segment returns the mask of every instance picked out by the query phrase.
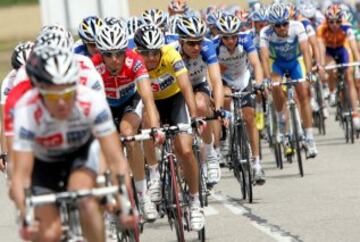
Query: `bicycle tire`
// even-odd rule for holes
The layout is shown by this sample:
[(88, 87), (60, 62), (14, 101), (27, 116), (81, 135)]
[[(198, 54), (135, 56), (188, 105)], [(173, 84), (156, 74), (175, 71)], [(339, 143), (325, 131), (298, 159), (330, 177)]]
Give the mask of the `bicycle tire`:
[(238, 143), (239, 138), (238, 140), (237, 136), (238, 136), (236, 129), (236, 126), (234, 126), (234, 130), (233, 135), (231, 141), (231, 158), (234, 175), (240, 185), (240, 189), (243, 201), (247, 198), (246, 197), (245, 178), (243, 168), (242, 170), (241, 162), (240, 147)]
[(245, 184), (244, 184), (246, 196), (249, 203), (252, 203), (253, 199), (253, 192), (252, 185), (253, 187), (252, 172), (253, 174), (250, 158), (249, 142), (245, 128), (245, 127), (240, 124), (239, 130), (239, 134), (241, 134), (239, 142), (240, 146), (241, 161), (240, 164), (242, 168), (244, 177)]
[(171, 184), (170, 189), (171, 187), (171, 193), (170, 193), (173, 200), (172, 203), (174, 205), (172, 209), (176, 210), (171, 212), (172, 213), (174, 220), (175, 229), (177, 237), (178, 242), (185, 242), (184, 228), (183, 219), (183, 215), (182, 208), (180, 204), (180, 200), (179, 195), (177, 173), (175, 170), (174, 160), (172, 156), (169, 156), (168, 159), (171, 178)]
[(283, 169), (283, 164), (282, 153), (281, 148), (282, 148), (280, 143), (276, 143), (274, 146), (275, 160), (276, 158), (277, 167), (281, 169)]
[(297, 160), (299, 169), (299, 172), (302, 178), (304, 175), (303, 166), (302, 161), (301, 150), (299, 133), (298, 132), (300, 127), (298, 127), (297, 119), (296, 114), (296, 109), (295, 104), (293, 104), (290, 109), (291, 115), (291, 120), (293, 127), (294, 139), (296, 152), (297, 156)]

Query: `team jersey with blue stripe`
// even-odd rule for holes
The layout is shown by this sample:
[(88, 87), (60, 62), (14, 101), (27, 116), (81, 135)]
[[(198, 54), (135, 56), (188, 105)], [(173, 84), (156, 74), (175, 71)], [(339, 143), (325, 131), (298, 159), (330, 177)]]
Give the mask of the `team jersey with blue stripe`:
[(207, 70), (208, 65), (218, 63), (218, 59), (216, 53), (215, 48), (212, 41), (208, 39), (204, 39), (202, 43), (200, 55), (196, 58), (194, 59), (184, 58), (184, 54), (181, 48), (179, 41), (174, 42), (170, 45), (176, 46), (175, 47), (181, 54), (182, 52), (183, 59), (187, 68), (189, 73), (189, 77), (192, 84), (194, 86), (201, 83), (206, 82)]
[(75, 42), (74, 47), (74, 53), (86, 56), (90, 58), (91, 58), (91, 56), (87, 49), (85, 44), (83, 43), (81, 39), (79, 39), (79, 40)]
[(214, 43), (219, 62), (222, 72), (222, 79), (229, 85), (234, 88), (243, 90), (242, 89), (246, 88), (249, 82), (250, 76), (248, 60), (248, 54), (256, 50), (253, 40), (252, 32), (243, 32), (238, 35), (239, 36), (237, 46), (232, 54), (230, 53), (223, 43), (220, 37), (213, 39)]
[(289, 28), (287, 37), (281, 37), (277, 35), (273, 27), (269, 25), (263, 28), (260, 33), (260, 48), (266, 47), (269, 48), (270, 54), (270, 58), (275, 60), (287, 62), (296, 59), (302, 55), (300, 49), (300, 42), (305, 41), (308, 39), (305, 29), (301, 22), (297, 21), (289, 21)]

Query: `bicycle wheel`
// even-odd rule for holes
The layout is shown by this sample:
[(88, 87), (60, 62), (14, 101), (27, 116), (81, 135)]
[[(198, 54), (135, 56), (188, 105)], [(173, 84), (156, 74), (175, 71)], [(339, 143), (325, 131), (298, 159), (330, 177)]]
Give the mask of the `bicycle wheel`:
[(234, 173), (234, 175), (240, 185), (240, 189), (242, 197), (242, 199), (246, 200), (246, 193), (245, 180), (244, 171), (242, 168), (241, 163), (241, 159), (240, 146), (238, 143), (239, 139), (237, 138), (239, 135), (236, 130), (238, 130), (234, 127), (233, 135), (231, 141), (231, 158), (232, 166)]
[(172, 211), (173, 222), (174, 222), (178, 242), (185, 242), (184, 230), (183, 219), (183, 214), (179, 196), (179, 188), (180, 186), (174, 162), (174, 160), (173, 156), (169, 156), (168, 159), (169, 167), (171, 178), (171, 192), (170, 192), (172, 200), (171, 205), (172, 203), (172, 208), (170, 208)]
[[(199, 172), (199, 176), (201, 180), (200, 182), (199, 180), (199, 196), (200, 204), (201, 208), (204, 208), (206, 205), (207, 207), (207, 194), (206, 183), (203, 183), (202, 181), (203, 173), (201, 170), (201, 166), (198, 167), (200, 167)], [(198, 239), (202, 242), (204, 242), (206, 239), (206, 234), (205, 225), (202, 230), (198, 231)]]
[(346, 124), (348, 128), (347, 131), (347, 144), (349, 141), (353, 144), (355, 140), (355, 133), (353, 124), (352, 119), (352, 109), (351, 104), (349, 98), (349, 92), (347, 86), (344, 81), (343, 91), (344, 93), (344, 106), (346, 111), (345, 115), (346, 119)]
[(299, 167), (299, 171), (302, 178), (304, 176), (302, 160), (301, 152), (301, 148), (302, 148), (300, 144), (299, 129), (302, 127), (299, 127), (299, 125), (297, 121), (298, 120), (297, 115), (295, 104), (293, 105), (292, 105), (290, 109), (291, 115), (291, 119), (293, 130), (294, 139), (296, 152), (297, 156), (298, 165)]
[(136, 236), (136, 232), (133, 230), (122, 230), (120, 226), (118, 224), (117, 229), (117, 241), (120, 242), (139, 242), (139, 236)]
[(241, 161), (240, 163), (242, 168), (244, 179), (244, 184), (246, 196), (250, 204), (253, 200), (253, 194), (252, 185), (253, 187), (252, 172), (253, 174), (250, 158), (250, 149), (246, 131), (244, 127), (240, 125), (239, 130), (239, 134), (241, 134), (239, 141), (240, 147)]

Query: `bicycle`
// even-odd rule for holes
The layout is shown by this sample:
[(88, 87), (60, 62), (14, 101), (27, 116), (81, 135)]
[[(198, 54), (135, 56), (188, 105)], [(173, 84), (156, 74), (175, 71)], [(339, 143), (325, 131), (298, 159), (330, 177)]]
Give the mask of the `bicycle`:
[(314, 83), (314, 90), (315, 100), (318, 107), (318, 109), (317, 110), (313, 110), (313, 114), (314, 126), (318, 128), (319, 134), (326, 135), (326, 127), (325, 122), (326, 118), (324, 117), (324, 113), (325, 105), (323, 95), (323, 90), (321, 81), (318, 75), (317, 76), (316, 80)]
[[(180, 174), (180, 165), (173, 150), (173, 138), (180, 133), (188, 133), (192, 128), (190, 124), (179, 124), (175, 126), (164, 125), (160, 130), (165, 133), (165, 141), (162, 147), (161, 158), (159, 166), (161, 184), (162, 184), (161, 190), (162, 194), (162, 198), (158, 206), (160, 217), (167, 215), (168, 221), (171, 229), (175, 228), (176, 235), (179, 242), (185, 242), (185, 237), (184, 230), (191, 231), (190, 220), (190, 199), (187, 190), (188, 188)], [(198, 239), (205, 242), (205, 226), (202, 230), (198, 231)], [(199, 189), (199, 197), (201, 206), (204, 206), (204, 197)], [(141, 130), (141, 134), (149, 134), (152, 130)], [(199, 187), (204, 185), (200, 182), (199, 182)]]
[(335, 117), (340, 123), (345, 132), (345, 137), (346, 143), (350, 142), (353, 144), (355, 140), (355, 135), (358, 136), (358, 133), (355, 131), (352, 119), (352, 114), (353, 112), (351, 103), (349, 97), (350, 99), (347, 83), (345, 80), (345, 71), (346, 67), (355, 66), (359, 66), (360, 64), (359, 62), (353, 62), (353, 63), (331, 65), (325, 66), (326, 71), (334, 69), (339, 69), (338, 73), (336, 93), (336, 113)]
[(253, 172), (252, 165), (250, 160), (251, 154), (251, 149), (243, 116), (241, 109), (241, 101), (243, 97), (249, 94), (253, 94), (253, 92), (244, 92), (240, 91), (225, 95), (225, 97), (229, 97), (233, 99), (233, 103), (234, 109), (233, 113), (234, 123), (230, 125), (230, 157), (229, 168), (234, 170), (234, 175), (239, 183), (242, 196), (243, 199), (248, 199), (249, 203), (252, 203), (253, 199), (253, 178)]
[[(283, 76), (284, 81), (270, 84), (273, 86), (285, 86), (287, 94), (287, 108), (289, 111), (290, 116), (289, 129), (289, 135), (288, 135), (290, 147), (293, 152), (295, 150), (299, 169), (299, 172), (302, 178), (304, 175), (301, 151), (304, 147), (303, 144), (304, 140), (300, 116), (298, 108), (296, 104), (295, 97), (295, 88), (298, 83), (305, 82), (307, 79), (290, 80), (288, 75)], [(282, 141), (279, 137), (279, 129), (276, 130), (277, 139), (279, 142), (279, 144), (283, 144), (285, 150), (287, 148), (283, 137)], [(291, 164), (294, 152), (287, 154), (287, 159)], [(279, 151), (274, 152), (280, 152)]]
[[(79, 191), (68, 191), (57, 193), (52, 193), (44, 195), (32, 195), (30, 187), (25, 189), (25, 216), (23, 222), (25, 226), (30, 226), (34, 219), (34, 211), (35, 207), (48, 204), (54, 204), (59, 207), (61, 219), (63, 227), (63, 233), (61, 241), (74, 242), (82, 242), (86, 241), (83, 236), (80, 223), (79, 212), (76, 204), (79, 199), (87, 197), (99, 197), (103, 198), (107, 196), (112, 196), (120, 193), (120, 200), (122, 205), (122, 209), (121, 211), (127, 214), (133, 214), (134, 210), (131, 206), (125, 185), (124, 176), (119, 176), (119, 186), (109, 186), (98, 188), (78, 190)], [(139, 238), (134, 235), (131, 238), (122, 233), (123, 236), (119, 237), (119, 241), (139, 242)], [(103, 203), (107, 199), (103, 199)]]

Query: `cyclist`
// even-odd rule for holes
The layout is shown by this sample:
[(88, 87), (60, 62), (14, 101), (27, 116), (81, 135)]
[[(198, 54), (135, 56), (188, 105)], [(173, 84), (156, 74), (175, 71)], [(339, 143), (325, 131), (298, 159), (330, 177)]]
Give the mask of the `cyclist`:
[[(157, 27), (153, 25), (146, 25), (137, 30), (135, 34), (136, 51), (142, 55), (150, 76), (156, 106), (159, 112), (161, 123), (165, 124), (174, 125), (181, 123), (190, 123), (190, 116), (194, 125), (198, 124), (196, 105), (194, 96), (186, 67), (179, 53), (171, 45), (164, 45), (164, 37), (162, 31)], [(189, 186), (191, 203), (190, 217), (191, 229), (197, 231), (201, 230), (204, 226), (205, 220), (204, 213), (200, 205), (199, 196), (199, 175), (198, 166), (192, 148), (192, 136), (189, 134), (179, 134), (175, 139), (175, 147), (176, 153), (182, 162), (185, 180)], [(150, 169), (150, 184), (149, 189), (151, 193), (152, 201), (159, 202), (161, 199), (161, 187), (159, 170), (152, 142), (146, 142), (144, 147), (147, 160)], [(148, 113), (146, 112), (143, 119), (145, 127), (149, 127), (147, 120)]]
[[(7, 97), (9, 93), (13, 86), (13, 82), (20, 67), (24, 65), (29, 55), (32, 50), (34, 43), (30, 41), (22, 42), (17, 44), (12, 53), (11, 60), (11, 65), (13, 69), (8, 73), (4, 79), (1, 84), (1, 101), (0, 99), (2, 117), (4, 117), (4, 108)], [(6, 146), (6, 142), (4, 132), (4, 122), (2, 122), (3, 125), (1, 129), (1, 136), (2, 138), (0, 142), (2, 142), (1, 145), (2, 150), (1, 151), (2, 154), (8, 153), (8, 150)], [(0, 170), (4, 172), (5, 166), (4, 159), (0, 159)]]
[[(250, 32), (240, 32), (241, 26), (241, 22), (239, 18), (233, 15), (222, 14), (217, 22), (217, 26), (219, 34), (218, 38), (214, 40), (219, 61), (222, 71), (222, 78), (224, 85), (224, 94), (231, 94), (233, 90), (246, 91), (252, 91), (251, 74), (249, 70), (249, 63), (254, 72), (256, 82), (259, 86), (263, 81), (263, 73), (260, 61)], [(253, 156), (254, 178), (257, 184), (264, 184), (265, 180), (264, 172), (261, 167), (259, 152), (259, 134), (256, 127), (255, 116), (255, 97), (251, 94), (247, 94), (241, 102), (242, 113), (243, 112)], [(230, 111), (231, 98), (225, 98), (225, 109)]]
[(102, 26), (103, 22), (99, 17), (95, 16), (90, 16), (85, 18), (81, 21), (81, 22), (78, 29), (78, 34), (80, 38), (75, 44), (74, 48), (74, 52), (80, 54), (90, 57), (98, 53), (98, 51), (95, 44), (95, 36), (98, 29), (98, 28)]
[[(116, 23), (112, 25), (105, 24), (100, 28), (96, 36), (96, 45), (100, 53), (92, 57), (92, 59), (97, 69), (102, 76), (105, 87), (106, 96), (116, 125), (121, 134), (126, 136), (138, 134), (137, 133), (141, 123), (142, 101), (145, 109), (149, 112), (149, 121), (152, 128), (159, 128), (159, 122), (157, 116), (157, 111), (154, 102), (148, 73), (140, 55), (132, 50), (127, 48), (128, 44), (126, 29)], [(139, 142), (132, 142), (127, 145), (130, 165), (134, 177), (136, 190), (140, 203), (140, 207), (144, 214), (145, 219), (149, 221), (154, 221), (157, 217), (157, 211), (154, 203), (151, 202), (147, 189), (144, 166), (144, 159)], [(160, 135), (155, 138), (158, 143), (161, 138)]]
[[(317, 35), (321, 54), (325, 64), (334, 63), (351, 63), (355, 57), (355, 61), (360, 61), (360, 55), (356, 45), (354, 33), (350, 24), (343, 21), (343, 12), (338, 4), (333, 4), (328, 7), (325, 14), (327, 20), (317, 28)], [(354, 126), (356, 130), (360, 130), (360, 117), (357, 109), (358, 105), (357, 100), (357, 96), (353, 74), (353, 68), (348, 66), (345, 70), (345, 78), (349, 91), (349, 96), (353, 112), (352, 117)], [(334, 72), (329, 75), (328, 81), (331, 94), (330, 95), (330, 105), (335, 105), (336, 76)], [(360, 79), (360, 72), (359, 67), (355, 67), (355, 75), (356, 79)]]
[[(303, 79), (305, 76), (309, 79), (313, 79), (313, 75), (311, 71), (312, 65), (310, 53), (308, 46), (308, 38), (305, 30), (303, 26), (299, 21), (289, 21), (289, 10), (285, 4), (280, 4), (276, 3), (271, 5), (268, 11), (268, 20), (270, 25), (262, 29), (260, 33), (260, 48), (261, 56), (265, 77), (270, 79), (274, 82), (280, 82), (283, 76), (289, 72), (291, 80)], [(312, 158), (317, 155), (317, 151), (312, 128), (312, 115), (308, 90), (308, 84), (304, 82), (297, 84), (296, 89), (301, 108), (301, 115), (305, 132), (305, 144), (307, 151), (307, 158)], [(279, 123), (280, 130), (280, 126), (284, 127), (284, 104), (285, 98), (281, 86), (273, 87), (273, 97)]]
[[(30, 185), (32, 190), (35, 195), (68, 190), (89, 189), (94, 187), (99, 169), (100, 148), (113, 175), (126, 175), (128, 180), (128, 170), (126, 160), (120, 151), (120, 145), (108, 106), (102, 95), (82, 85), (78, 85), (79, 79), (79, 66), (71, 52), (47, 46), (34, 49), (27, 62), (26, 70), (31, 81), (35, 87), (24, 95), (16, 105), (15, 114), (15, 133), (13, 146), (15, 166), (14, 165), (11, 187), (13, 191), (15, 203), (20, 212), (20, 218), (24, 219), (24, 189)], [(23, 240), (42, 241), (61, 241), (61, 222), (58, 208), (54, 205), (45, 205), (35, 208), (35, 216), (40, 224), (37, 228), (36, 225), (22, 226), (20, 233)], [(87, 198), (79, 201), (79, 209), (84, 235), (87, 241), (105, 241), (104, 227), (103, 220), (98, 202), (93, 198)], [(132, 226), (135, 226), (135, 217), (132, 217)]]
[[(207, 117), (215, 115), (217, 116), (223, 113), (224, 98), (223, 97), (223, 87), (221, 79), (220, 69), (215, 49), (211, 40), (205, 38), (206, 30), (206, 24), (201, 18), (194, 16), (184, 16), (178, 21), (176, 30), (179, 37), (177, 44), (177, 49), (181, 55), (189, 72), (189, 78), (192, 85), (195, 96), (197, 111), (199, 116)], [(219, 161), (220, 150), (214, 150), (214, 143), (219, 148), (219, 143), (220, 127), (219, 123), (212, 122), (205, 129), (202, 135), (202, 138), (205, 144), (205, 148), (207, 169), (207, 181), (210, 185), (214, 185), (220, 181), (221, 171)], [(214, 101), (214, 113), (212, 109), (211, 95), (213, 95)]]

